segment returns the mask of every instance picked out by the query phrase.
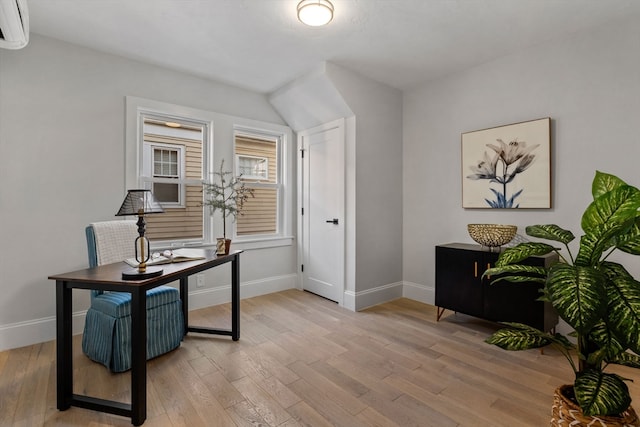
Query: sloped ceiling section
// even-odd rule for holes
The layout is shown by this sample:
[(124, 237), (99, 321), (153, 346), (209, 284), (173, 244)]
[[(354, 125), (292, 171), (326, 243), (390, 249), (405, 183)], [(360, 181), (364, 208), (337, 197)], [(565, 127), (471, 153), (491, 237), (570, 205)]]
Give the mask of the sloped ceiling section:
[(276, 91), (269, 96), (269, 101), (292, 129), (296, 132), (307, 129), (341, 118), (352, 117), (353, 113), (326, 73), (326, 63), (324, 62), (312, 72), (289, 83)]

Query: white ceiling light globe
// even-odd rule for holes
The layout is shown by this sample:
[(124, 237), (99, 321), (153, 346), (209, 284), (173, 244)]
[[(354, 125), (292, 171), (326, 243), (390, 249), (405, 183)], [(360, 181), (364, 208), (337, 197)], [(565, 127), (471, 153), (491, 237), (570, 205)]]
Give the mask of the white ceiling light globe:
[(325, 25), (331, 21), (333, 17), (333, 13), (334, 9), (333, 6), (329, 0), (303, 0), (297, 5), (298, 19), (305, 24), (311, 26), (320, 26)]

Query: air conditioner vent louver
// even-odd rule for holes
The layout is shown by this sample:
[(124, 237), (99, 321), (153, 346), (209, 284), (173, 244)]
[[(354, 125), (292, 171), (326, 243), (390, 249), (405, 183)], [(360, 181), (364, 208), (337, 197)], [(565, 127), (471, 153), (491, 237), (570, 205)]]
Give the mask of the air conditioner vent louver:
[(26, 0), (0, 0), (0, 48), (15, 49), (20, 49), (27, 45), (29, 38), (29, 22), (27, 5)]

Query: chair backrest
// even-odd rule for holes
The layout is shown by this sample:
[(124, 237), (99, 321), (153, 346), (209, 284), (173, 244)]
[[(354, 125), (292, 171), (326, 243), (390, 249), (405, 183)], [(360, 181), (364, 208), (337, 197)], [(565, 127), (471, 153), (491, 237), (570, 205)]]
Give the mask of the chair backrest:
[[(135, 257), (135, 240), (138, 235), (136, 222), (129, 220), (116, 220), (112, 221), (107, 221), (91, 223), (85, 230), (87, 243), (89, 267), (90, 267), (122, 261), (126, 259)], [(92, 296), (102, 293), (101, 291), (92, 291)]]

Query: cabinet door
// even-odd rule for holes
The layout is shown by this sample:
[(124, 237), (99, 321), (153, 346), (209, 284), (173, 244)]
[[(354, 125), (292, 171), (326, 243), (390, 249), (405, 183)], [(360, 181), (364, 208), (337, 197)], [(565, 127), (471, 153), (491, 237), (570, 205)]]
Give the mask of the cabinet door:
[[(502, 281), (490, 284), (491, 280), (487, 280), (485, 287), (485, 309), (484, 317), (489, 320), (496, 321), (505, 321), (523, 323), (541, 329), (545, 329), (545, 303), (536, 300), (541, 296), (540, 289), (543, 285), (531, 282), (517, 283)], [(522, 264), (535, 265), (543, 265), (543, 260), (539, 258), (530, 258), (523, 261)]]
[(485, 269), (482, 265), (483, 261), (481, 252), (472, 251), (436, 246), (436, 279), (435, 300), (436, 306), (478, 317), (482, 316), (484, 311), (483, 296), (483, 289), (481, 277)]

